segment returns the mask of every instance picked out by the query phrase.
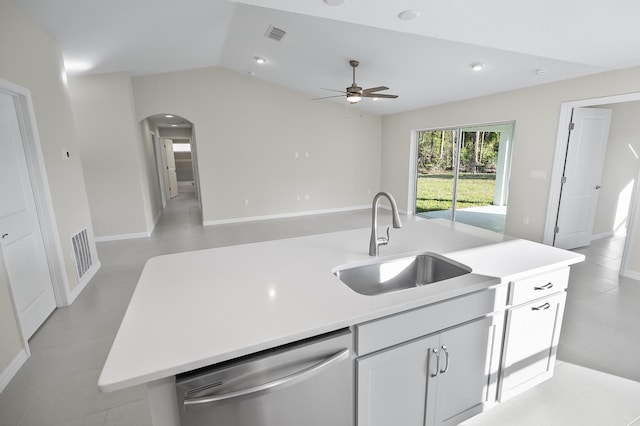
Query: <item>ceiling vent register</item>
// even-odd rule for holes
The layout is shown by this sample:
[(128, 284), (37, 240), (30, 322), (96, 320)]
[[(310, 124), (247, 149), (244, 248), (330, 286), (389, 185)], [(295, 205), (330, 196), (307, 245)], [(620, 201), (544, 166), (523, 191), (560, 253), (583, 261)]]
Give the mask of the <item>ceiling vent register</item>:
[(271, 39), (279, 42), (285, 36), (286, 32), (283, 30), (273, 26), (269, 26), (266, 33), (265, 32), (265, 36)]

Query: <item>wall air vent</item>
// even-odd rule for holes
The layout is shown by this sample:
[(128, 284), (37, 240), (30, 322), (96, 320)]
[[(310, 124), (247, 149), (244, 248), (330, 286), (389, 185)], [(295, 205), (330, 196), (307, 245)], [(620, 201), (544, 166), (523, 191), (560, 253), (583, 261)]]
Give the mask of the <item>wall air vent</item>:
[(271, 39), (279, 42), (284, 36), (287, 33), (283, 30), (273, 26), (269, 26), (265, 34), (265, 36)]
[(80, 280), (91, 267), (93, 264), (90, 250), (86, 228), (81, 231), (72, 237), (72, 243), (77, 269), (78, 277)]

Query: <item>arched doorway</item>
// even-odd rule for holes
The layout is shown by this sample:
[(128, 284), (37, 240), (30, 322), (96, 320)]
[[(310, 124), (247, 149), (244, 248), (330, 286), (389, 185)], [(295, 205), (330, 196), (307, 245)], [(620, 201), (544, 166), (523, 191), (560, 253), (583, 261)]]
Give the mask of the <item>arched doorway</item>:
[(156, 164), (158, 189), (163, 209), (167, 204), (168, 200), (174, 199), (181, 194), (193, 194), (200, 206), (200, 189), (198, 174), (196, 141), (193, 123), (180, 115), (168, 113), (151, 115), (145, 119), (144, 127), (148, 129), (150, 139), (153, 147)]

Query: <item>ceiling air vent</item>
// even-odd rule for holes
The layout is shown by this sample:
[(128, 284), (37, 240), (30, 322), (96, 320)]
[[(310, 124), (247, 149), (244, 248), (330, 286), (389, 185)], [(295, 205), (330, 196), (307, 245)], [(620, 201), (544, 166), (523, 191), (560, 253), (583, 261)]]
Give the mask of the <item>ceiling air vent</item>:
[(283, 30), (273, 26), (269, 26), (265, 34), (265, 36), (269, 38), (279, 42), (284, 36), (287, 33)]

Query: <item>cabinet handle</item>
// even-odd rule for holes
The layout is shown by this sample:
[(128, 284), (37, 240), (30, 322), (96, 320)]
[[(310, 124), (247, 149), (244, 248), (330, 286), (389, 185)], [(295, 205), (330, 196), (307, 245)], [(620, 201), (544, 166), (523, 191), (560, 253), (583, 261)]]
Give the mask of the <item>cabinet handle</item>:
[(438, 376), (439, 372), (439, 364), (440, 354), (437, 348), (433, 348), (430, 353), (431, 356), (431, 354), (435, 355), (436, 359), (435, 365), (436, 365), (435, 373), (431, 373), (430, 376), (431, 377), (433, 378)]
[(553, 286), (554, 285), (550, 282), (542, 286), (538, 286), (534, 287), (534, 290), (547, 290), (552, 288)]
[(531, 309), (537, 311), (545, 310), (549, 309), (551, 305), (547, 302), (540, 306), (536, 307), (532, 307)]
[(445, 366), (443, 369), (439, 370), (439, 373), (445, 373), (448, 371), (449, 365), (449, 353), (446, 346), (442, 344), (441, 348), (445, 355)]

